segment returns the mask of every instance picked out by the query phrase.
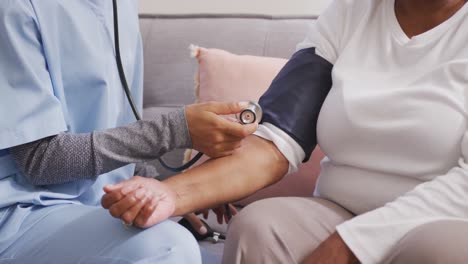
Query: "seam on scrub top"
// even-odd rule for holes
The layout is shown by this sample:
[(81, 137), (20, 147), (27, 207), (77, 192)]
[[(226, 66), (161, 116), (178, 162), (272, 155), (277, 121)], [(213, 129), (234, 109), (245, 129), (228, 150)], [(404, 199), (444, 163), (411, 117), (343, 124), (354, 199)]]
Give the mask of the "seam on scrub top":
[(107, 37), (111, 44), (114, 55), (116, 55), (116, 51), (114, 46), (113, 43), (114, 42), (113, 35), (109, 30), (108, 26), (106, 24), (106, 19), (105, 15), (92, 4), (91, 5), (90, 1), (86, 1), (88, 5), (92, 10), (92, 12), (97, 19), (100, 23), (103, 28), (104, 26), (104, 28), (100, 30), (104, 30)]

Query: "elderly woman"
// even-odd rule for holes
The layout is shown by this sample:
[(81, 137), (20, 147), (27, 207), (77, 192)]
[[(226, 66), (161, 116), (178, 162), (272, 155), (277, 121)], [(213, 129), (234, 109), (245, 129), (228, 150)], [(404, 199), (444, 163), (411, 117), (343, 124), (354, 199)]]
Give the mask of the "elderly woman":
[[(238, 199), (279, 180), (309, 155), (312, 148), (297, 131), (291, 130), (279, 116), (310, 115), (306, 110), (297, 114), (296, 103), (291, 103), (288, 110), (279, 110), (271, 97), (276, 90), (287, 89), (282, 99), (286, 100), (303, 87), (317, 88), (317, 83), (327, 84), (323, 79), (328, 67), (331, 89), (321, 109), (317, 122), (318, 143), (326, 155), (316, 189), (315, 198), (273, 198), (254, 203), (240, 212), (230, 225), (223, 263), (466, 263), (468, 259), (466, 248), (468, 240), (468, 80), (468, 7), (465, 0), (335, 0), (313, 26), (310, 34), (261, 101), (267, 113), (256, 135), (248, 138), (242, 148), (231, 156), (211, 161), (199, 167), (161, 183), (138, 178), (108, 188), (102, 203), (116, 212), (126, 211), (128, 198), (119, 191), (125, 185), (148, 183), (145, 188), (163, 195), (160, 205), (169, 204), (174, 207), (144, 206), (128, 215), (134, 217), (136, 225), (149, 226), (168, 217)], [(292, 78), (299, 72), (310, 77)], [(308, 104), (307, 100), (299, 98), (297, 102)], [(254, 160), (256, 166), (244, 166)]]

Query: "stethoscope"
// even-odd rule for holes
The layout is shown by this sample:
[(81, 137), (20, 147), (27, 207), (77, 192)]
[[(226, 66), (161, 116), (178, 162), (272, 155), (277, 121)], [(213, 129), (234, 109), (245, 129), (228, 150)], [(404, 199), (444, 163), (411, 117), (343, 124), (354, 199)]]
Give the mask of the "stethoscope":
[[(141, 116), (136, 106), (133, 98), (130, 91), (125, 74), (121, 57), (119, 37), (118, 14), (117, 0), (113, 0), (113, 7), (114, 29), (114, 37), (116, 57), (116, 61), (118, 69), (120, 80), (124, 90), (129, 103), (136, 119), (136, 120), (141, 121)], [(180, 167), (172, 167), (166, 164), (162, 158), (158, 159), (161, 165), (166, 169), (175, 172), (181, 172), (188, 169), (196, 163), (203, 155), (203, 153), (198, 153), (194, 158), (182, 166)]]
[[(117, 0), (113, 0), (113, 9), (114, 31), (114, 37), (116, 57), (116, 61), (118, 69), (120, 80), (131, 108), (135, 117), (137, 121), (141, 121), (141, 116), (136, 106), (133, 98), (130, 91), (125, 74), (121, 57), (119, 37), (118, 14)], [(249, 102), (249, 106), (244, 109), (236, 116), (238, 120), (241, 124), (251, 124), (261, 120), (262, 114), (261, 107), (257, 103), (253, 102)], [(158, 158), (158, 160), (163, 167), (168, 170), (175, 172), (180, 172), (184, 171), (188, 169), (196, 163), (204, 154), (200, 152), (195, 157), (185, 164), (180, 167), (172, 167), (166, 164), (162, 158)], [(229, 206), (226, 203), (225, 208), (228, 219), (232, 219), (232, 214)]]
[[(141, 120), (141, 116), (136, 106), (133, 98), (130, 91), (125, 74), (121, 57), (119, 37), (118, 14), (117, 0), (113, 0), (114, 33), (116, 58), (116, 62), (118, 67), (119, 77), (127, 98), (135, 117), (137, 121)], [(243, 124), (250, 124), (255, 122), (260, 121), (262, 113), (261, 108), (257, 103), (253, 102), (249, 102), (248, 107), (244, 109), (236, 116), (239, 122)], [(168, 170), (175, 172), (181, 172), (186, 170), (195, 164), (204, 154), (200, 152), (195, 157), (185, 164), (180, 167), (172, 167), (166, 164), (164, 160), (161, 158), (157, 159), (163, 167)]]

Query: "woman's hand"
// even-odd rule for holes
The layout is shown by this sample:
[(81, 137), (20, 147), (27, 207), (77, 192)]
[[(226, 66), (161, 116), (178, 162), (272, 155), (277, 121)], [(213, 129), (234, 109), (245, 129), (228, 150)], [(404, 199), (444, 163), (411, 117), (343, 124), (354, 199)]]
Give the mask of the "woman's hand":
[[(154, 179), (135, 176), (135, 177), (117, 184), (107, 186), (103, 189), (106, 193), (103, 197), (101, 202), (103, 207), (108, 210), (113, 217), (122, 219), (123, 223), (143, 228), (147, 228), (165, 220), (173, 215), (175, 207), (175, 194), (165, 184)], [(184, 216), (200, 234), (205, 234), (207, 229), (200, 229), (205, 226), (195, 214), (189, 214)], [(219, 224), (228, 223), (229, 219), (224, 205), (216, 208), (212, 209), (216, 216)], [(233, 216), (237, 214), (237, 210), (233, 205), (229, 204), (230, 209)], [(203, 218), (207, 219), (209, 214), (209, 210), (203, 210)]]
[(113, 217), (123, 219), (121, 220), (127, 224), (143, 228), (148, 228), (167, 219), (172, 216), (175, 210), (175, 201), (176, 194), (162, 182), (153, 179), (136, 176), (128, 180), (112, 185), (104, 187), (105, 194), (101, 201), (103, 207), (108, 210)]
[[(229, 217), (228, 213), (227, 213), (225, 205), (224, 205), (211, 209), (216, 215), (217, 217), (217, 221), (219, 224), (223, 224), (224, 223), (228, 224), (230, 220)], [(237, 214), (238, 212), (236, 207), (231, 204), (228, 204), (229, 208), (230, 208), (231, 216), (233, 216)], [(209, 211), (208, 209), (203, 211), (202, 212), (203, 217), (205, 220), (208, 219), (210, 209)]]
[(240, 113), (247, 105), (247, 103), (223, 103), (212, 102), (208, 103), (190, 105), (186, 107), (186, 116), (193, 147), (193, 148), (203, 153), (212, 158), (216, 158), (229, 155), (235, 150), (241, 146), (241, 141), (249, 135), (255, 132), (257, 128), (257, 124), (242, 125), (236, 122), (230, 121), (220, 115), (230, 115)]
[[(196, 214), (192, 213), (185, 215), (184, 217), (191, 225), (200, 235), (204, 235), (206, 234), (208, 230), (204, 223), (202, 221)], [(225, 223), (228, 224), (230, 220), (225, 208), (225, 206), (224, 205), (216, 208), (210, 209), (216, 214), (218, 223), (221, 224)], [(238, 213), (237, 208), (230, 204), (229, 205), (232, 217)], [(209, 209), (202, 211), (203, 218), (207, 221), (209, 214)]]

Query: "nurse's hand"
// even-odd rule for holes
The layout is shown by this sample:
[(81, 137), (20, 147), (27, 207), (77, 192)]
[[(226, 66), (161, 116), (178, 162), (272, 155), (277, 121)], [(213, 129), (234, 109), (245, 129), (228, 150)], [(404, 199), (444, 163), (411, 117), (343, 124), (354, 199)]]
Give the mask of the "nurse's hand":
[(212, 158), (216, 158), (232, 154), (235, 150), (241, 146), (241, 141), (246, 137), (256, 131), (258, 124), (243, 125), (228, 120), (221, 115), (230, 115), (240, 113), (247, 105), (247, 103), (227, 103), (211, 102), (207, 103), (190, 105), (186, 107), (186, 116), (192, 142), (193, 148), (203, 153)]
[[(167, 219), (172, 216), (175, 210), (175, 193), (163, 183), (154, 179), (135, 176), (128, 180), (112, 185), (104, 187), (105, 194), (101, 201), (103, 207), (108, 210), (113, 217), (122, 219), (126, 224), (132, 225), (137, 227), (146, 228), (150, 227)], [(145, 217), (139, 216), (142, 210), (149, 212)]]

